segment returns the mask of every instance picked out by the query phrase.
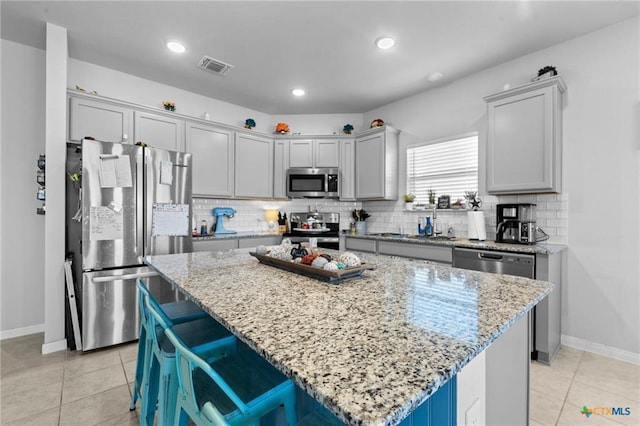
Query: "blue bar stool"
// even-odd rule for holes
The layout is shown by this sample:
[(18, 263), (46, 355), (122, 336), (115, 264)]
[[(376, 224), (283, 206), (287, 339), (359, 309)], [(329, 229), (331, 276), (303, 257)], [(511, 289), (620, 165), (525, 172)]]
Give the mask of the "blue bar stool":
[[(283, 405), (288, 426), (294, 426), (297, 422), (295, 407), (295, 388), (292, 382), (246, 345), (238, 345), (237, 351), (224, 357), (206, 361), (188, 348), (173, 328), (165, 328), (165, 335), (175, 348), (178, 383), (177, 405), (175, 411), (175, 425), (186, 426), (191, 419), (197, 426), (254, 424), (258, 425), (261, 417)], [(151, 314), (160, 322), (160, 316), (151, 309)]]
[[(174, 325), (161, 310), (160, 306), (150, 293), (146, 292), (144, 284), (139, 279), (137, 284), (142, 296), (141, 315), (141, 322), (145, 323), (146, 334), (145, 339), (145, 359), (141, 384), (141, 404), (140, 425), (153, 426), (156, 410), (158, 414), (157, 424), (161, 426), (173, 424), (175, 408), (175, 396), (177, 392), (177, 382), (175, 374), (175, 351), (173, 346), (165, 337), (163, 329), (172, 323), (176, 334), (195, 352), (210, 359), (216, 359), (236, 351), (236, 338), (223, 326), (209, 316), (202, 318)], [(152, 309), (156, 316), (151, 314)]]
[[(138, 308), (141, 320), (140, 325), (135, 381), (130, 404), (130, 410), (134, 410), (136, 405), (137, 400), (141, 397), (143, 385), (145, 366), (150, 354), (150, 347), (148, 343), (147, 323), (144, 316), (143, 311), (144, 297), (153, 297), (146, 286), (142, 281), (137, 280), (138, 296)], [(208, 317), (209, 315), (193, 302), (188, 300), (160, 304), (161, 314), (165, 315), (167, 321), (172, 324), (177, 324), (185, 322)]]

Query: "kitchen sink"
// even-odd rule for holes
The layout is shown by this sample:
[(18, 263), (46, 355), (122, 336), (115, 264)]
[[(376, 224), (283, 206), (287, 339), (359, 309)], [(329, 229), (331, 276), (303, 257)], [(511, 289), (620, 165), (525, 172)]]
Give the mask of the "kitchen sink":
[(407, 235), (406, 234), (396, 233), (370, 233), (367, 235), (371, 236), (386, 237), (396, 237), (400, 238), (407, 237)]

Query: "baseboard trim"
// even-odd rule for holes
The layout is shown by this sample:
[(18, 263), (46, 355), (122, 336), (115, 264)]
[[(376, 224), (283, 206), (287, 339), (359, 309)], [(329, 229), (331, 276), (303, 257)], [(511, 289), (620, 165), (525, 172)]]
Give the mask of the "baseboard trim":
[(561, 338), (561, 344), (567, 346), (615, 359), (637, 365), (640, 365), (640, 354), (596, 343), (570, 336), (562, 335)]
[(46, 343), (42, 345), (42, 354), (44, 355), (55, 352), (62, 351), (67, 349), (67, 342), (65, 338), (61, 340), (49, 343)]
[(39, 324), (32, 326), (26, 327), (9, 330), (0, 331), (0, 340), (2, 340), (34, 334), (44, 332), (44, 324)]

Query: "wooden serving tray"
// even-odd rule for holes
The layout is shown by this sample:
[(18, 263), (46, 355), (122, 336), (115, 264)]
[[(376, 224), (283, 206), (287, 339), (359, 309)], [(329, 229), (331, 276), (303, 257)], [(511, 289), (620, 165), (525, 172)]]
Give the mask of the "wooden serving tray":
[(362, 263), (360, 266), (347, 268), (340, 270), (330, 271), (302, 264), (275, 258), (253, 252), (248, 253), (257, 258), (261, 263), (291, 272), (336, 284), (346, 279), (358, 277), (366, 270), (372, 270), (376, 268), (376, 264), (366, 263)]

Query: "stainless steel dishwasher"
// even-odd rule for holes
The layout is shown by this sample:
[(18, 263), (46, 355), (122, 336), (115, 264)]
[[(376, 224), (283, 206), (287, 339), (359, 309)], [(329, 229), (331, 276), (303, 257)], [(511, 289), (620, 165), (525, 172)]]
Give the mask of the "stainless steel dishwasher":
[(454, 255), (453, 266), (461, 268), (485, 272), (505, 274), (529, 278), (535, 278), (535, 255), (521, 254), (458, 248), (454, 248)]

